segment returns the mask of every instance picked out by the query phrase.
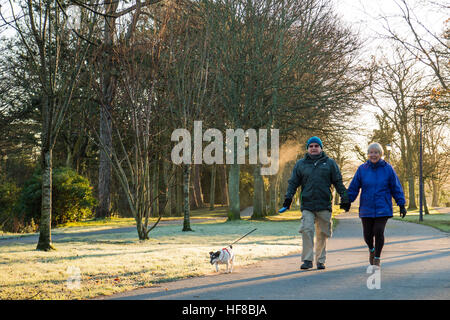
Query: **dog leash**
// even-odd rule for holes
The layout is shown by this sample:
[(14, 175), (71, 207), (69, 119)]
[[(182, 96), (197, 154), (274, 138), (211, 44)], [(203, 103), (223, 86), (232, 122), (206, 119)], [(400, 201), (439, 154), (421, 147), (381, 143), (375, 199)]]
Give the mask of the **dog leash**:
[(239, 241), (248, 235), (258, 229), (256, 228), (251, 231), (247, 233), (237, 240), (232, 243), (225, 248), (230, 247), (231, 247), (231, 246)]

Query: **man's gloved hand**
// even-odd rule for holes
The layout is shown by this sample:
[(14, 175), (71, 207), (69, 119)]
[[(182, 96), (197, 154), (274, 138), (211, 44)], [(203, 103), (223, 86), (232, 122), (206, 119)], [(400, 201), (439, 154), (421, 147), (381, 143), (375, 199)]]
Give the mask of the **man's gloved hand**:
[(283, 207), (289, 209), (291, 205), (292, 201), (292, 198), (285, 198), (285, 200), (283, 204)]
[(351, 204), (350, 202), (341, 202), (340, 204), (340, 208), (345, 210), (345, 212), (348, 212), (350, 210)]
[(400, 210), (400, 215), (403, 219), (404, 218), (407, 212), (407, 211), (404, 205), (401, 205), (399, 206)]
[(285, 202), (284, 200), (283, 206), (279, 211), (279, 213), (282, 213), (289, 209), (292, 201), (292, 198), (285, 198)]

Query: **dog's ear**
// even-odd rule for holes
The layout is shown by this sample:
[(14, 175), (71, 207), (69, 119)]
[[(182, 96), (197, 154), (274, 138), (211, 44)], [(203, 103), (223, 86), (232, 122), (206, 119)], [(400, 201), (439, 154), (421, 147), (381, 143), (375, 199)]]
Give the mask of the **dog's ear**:
[(211, 251), (210, 253), (209, 251), (209, 255), (211, 255), (215, 253)]

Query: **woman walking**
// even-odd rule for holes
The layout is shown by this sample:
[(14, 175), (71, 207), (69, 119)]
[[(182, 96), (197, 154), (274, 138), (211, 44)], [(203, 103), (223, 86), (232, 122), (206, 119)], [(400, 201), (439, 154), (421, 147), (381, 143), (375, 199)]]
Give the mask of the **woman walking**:
[(348, 189), (349, 202), (353, 202), (357, 197), (361, 188), (359, 215), (362, 222), (364, 239), (369, 249), (369, 260), (370, 264), (380, 267), (381, 253), (384, 243), (384, 232), (387, 220), (393, 216), (392, 201), (392, 196), (400, 209), (400, 215), (403, 219), (406, 214), (404, 193), (397, 175), (392, 166), (381, 158), (383, 155), (383, 150), (380, 144), (376, 143), (371, 143), (368, 148), (368, 161), (361, 165), (357, 170)]

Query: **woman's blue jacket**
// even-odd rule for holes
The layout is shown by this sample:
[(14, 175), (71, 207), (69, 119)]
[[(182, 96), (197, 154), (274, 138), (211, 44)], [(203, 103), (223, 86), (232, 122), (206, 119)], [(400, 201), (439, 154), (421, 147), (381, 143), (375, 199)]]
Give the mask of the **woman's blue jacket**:
[(357, 197), (360, 189), (362, 190), (360, 200), (359, 217), (376, 217), (393, 216), (392, 201), (393, 196), (398, 206), (405, 205), (405, 199), (402, 187), (395, 171), (391, 165), (384, 160), (380, 159), (375, 165), (369, 160), (360, 166), (354, 176), (348, 189), (349, 202), (353, 202)]

